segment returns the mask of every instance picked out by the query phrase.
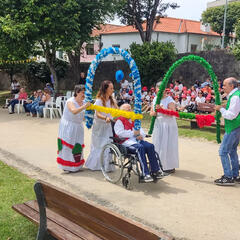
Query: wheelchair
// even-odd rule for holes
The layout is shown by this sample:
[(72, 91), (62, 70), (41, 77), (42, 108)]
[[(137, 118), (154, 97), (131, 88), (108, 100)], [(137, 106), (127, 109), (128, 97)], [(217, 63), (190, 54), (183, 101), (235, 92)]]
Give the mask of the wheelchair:
[[(112, 129), (114, 137), (110, 137), (112, 140), (112, 142), (105, 145), (104, 146), (101, 153), (101, 169), (104, 176), (106, 180), (112, 183), (116, 184), (121, 180), (123, 186), (128, 190), (132, 189), (131, 177), (132, 173), (138, 176), (138, 182), (140, 183), (144, 182), (140, 165), (137, 154), (135, 148), (128, 147), (121, 145), (122, 139), (115, 137), (116, 135), (114, 131), (114, 126), (115, 122), (111, 120)], [(159, 156), (157, 152), (155, 152), (156, 157), (158, 161), (161, 171), (163, 172), (162, 165)], [(155, 183), (159, 180), (153, 173), (152, 177)], [(148, 167), (150, 165), (148, 161)], [(150, 137), (149, 135), (145, 137)]]

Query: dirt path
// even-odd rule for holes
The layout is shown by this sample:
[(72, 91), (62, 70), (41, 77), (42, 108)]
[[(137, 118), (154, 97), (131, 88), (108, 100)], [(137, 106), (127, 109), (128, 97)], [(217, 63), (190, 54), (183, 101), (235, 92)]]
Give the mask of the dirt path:
[[(179, 138), (180, 160), (180, 167), (174, 175), (167, 177), (155, 184), (138, 184), (136, 178), (134, 178), (132, 191), (127, 191), (120, 185), (114, 185), (106, 182), (100, 172), (85, 171), (73, 174), (65, 174), (56, 166), (56, 142), (59, 120), (38, 119), (15, 114), (10, 116), (5, 110), (0, 110), (0, 159), (32, 177), (38, 179), (42, 179), (97, 203), (107, 207), (156, 229), (170, 233), (178, 239), (207, 240), (219, 240), (223, 239), (234, 240), (240, 240), (240, 186), (230, 187), (221, 187), (213, 185), (213, 180), (221, 175), (222, 171), (218, 156), (218, 144), (188, 139)], [(89, 151), (91, 131), (85, 128), (85, 157)]]

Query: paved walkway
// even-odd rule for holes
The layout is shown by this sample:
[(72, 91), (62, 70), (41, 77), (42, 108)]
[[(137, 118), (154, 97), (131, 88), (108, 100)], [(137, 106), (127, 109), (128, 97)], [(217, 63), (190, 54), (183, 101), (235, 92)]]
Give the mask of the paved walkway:
[[(170, 233), (178, 239), (207, 240), (240, 240), (240, 186), (230, 187), (221, 187), (213, 185), (213, 180), (221, 175), (222, 171), (218, 157), (218, 144), (182, 138), (179, 139), (180, 159), (180, 169), (173, 175), (167, 177), (155, 184), (137, 184), (137, 178), (134, 178), (132, 191), (125, 190), (120, 184), (116, 185), (106, 182), (100, 172), (93, 172), (86, 170), (72, 174), (65, 174), (56, 166), (56, 143), (59, 120), (39, 119), (28, 117), (23, 114), (19, 115), (9, 115), (6, 110), (0, 109), (0, 159), (17, 168), (31, 177), (44, 180), (111, 209), (156, 229)], [(85, 155), (87, 156), (89, 151), (91, 131), (85, 128)]]

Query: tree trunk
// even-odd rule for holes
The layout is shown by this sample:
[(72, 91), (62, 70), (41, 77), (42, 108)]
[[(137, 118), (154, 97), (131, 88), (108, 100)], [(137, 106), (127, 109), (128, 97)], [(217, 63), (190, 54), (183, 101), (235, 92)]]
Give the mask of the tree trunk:
[(147, 42), (151, 42), (152, 33), (153, 31), (153, 27), (155, 19), (157, 13), (157, 9), (159, 5), (159, 0), (155, 0), (154, 5), (149, 17), (146, 21), (146, 30), (145, 41)]
[(45, 57), (47, 65), (48, 66), (53, 77), (54, 83), (53, 82), (54, 90), (54, 94), (59, 93), (59, 82), (57, 74), (55, 67), (56, 63), (56, 50), (53, 43), (50, 44), (48, 41), (40, 41), (40, 43), (44, 52)]
[(67, 53), (73, 73), (73, 79), (75, 84), (78, 84), (79, 83), (80, 75), (80, 53), (81, 55), (80, 49), (73, 52), (69, 52)]

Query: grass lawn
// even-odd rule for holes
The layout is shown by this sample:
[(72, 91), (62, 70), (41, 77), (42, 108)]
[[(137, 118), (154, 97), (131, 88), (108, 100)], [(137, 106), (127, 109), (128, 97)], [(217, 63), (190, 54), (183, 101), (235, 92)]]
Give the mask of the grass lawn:
[(16, 170), (6, 165), (0, 161), (0, 223), (0, 240), (32, 240), (36, 239), (37, 231), (37, 226), (36, 226), (24, 217), (12, 210), (11, 206), (17, 203), (22, 203), (28, 200), (36, 199), (34, 194), (33, 187), (35, 181), (27, 177)]
[[(214, 127), (205, 127), (201, 129), (190, 129), (190, 123), (189, 121), (179, 120), (178, 118), (177, 122), (178, 126), (178, 130), (179, 136), (187, 137), (192, 138), (200, 138), (205, 139), (209, 141), (215, 141), (216, 143), (216, 128)], [(144, 117), (142, 123), (142, 127), (148, 130), (149, 130), (150, 126), (151, 118), (149, 114), (144, 114)], [(221, 128), (221, 135), (222, 137), (224, 133), (224, 129), (222, 128)]]

